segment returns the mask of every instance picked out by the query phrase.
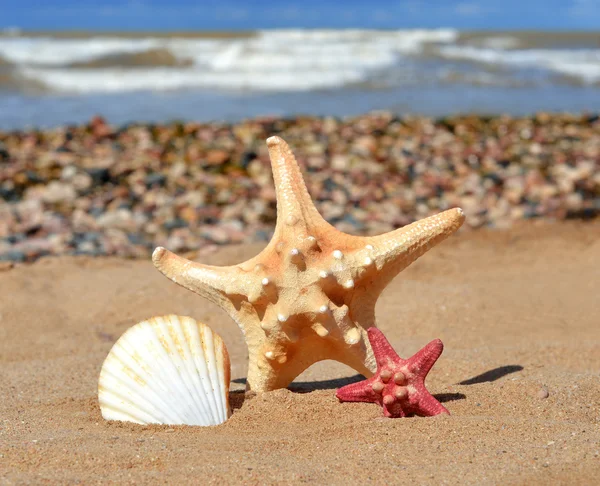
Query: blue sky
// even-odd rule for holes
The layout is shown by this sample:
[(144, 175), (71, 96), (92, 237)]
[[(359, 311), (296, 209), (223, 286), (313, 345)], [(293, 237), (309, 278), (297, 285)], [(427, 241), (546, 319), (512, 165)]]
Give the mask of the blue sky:
[(99, 0), (0, 0), (0, 28), (15, 27), (26, 29), (78, 29), (165, 30), (193, 29), (214, 30), (301, 27), (425, 28), (450, 27), (469, 29), (556, 29), (567, 30), (590, 29), (600, 30), (600, 0), (461, 0), (411, 0), (405, 1), (383, 0), (358, 1), (354, 0), (254, 0)]

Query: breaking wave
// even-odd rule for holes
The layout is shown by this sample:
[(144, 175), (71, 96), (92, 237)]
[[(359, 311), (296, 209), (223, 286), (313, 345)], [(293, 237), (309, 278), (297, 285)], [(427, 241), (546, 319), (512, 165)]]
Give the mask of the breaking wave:
[[(426, 45), (450, 43), (458, 37), (459, 32), (449, 29), (380, 32), (364, 30), (283, 30), (261, 31), (256, 35), (243, 38), (196, 39), (182, 38), (98, 38), (76, 39), (38, 38), (0, 38), (0, 55), (17, 66), (24, 77), (42, 82), (54, 91), (86, 93), (197, 88), (215, 88), (233, 90), (283, 91), (332, 88), (369, 80), (370, 75), (401, 62), (404, 57), (419, 54)], [(142, 76), (135, 67), (147, 67)]]
[[(451, 29), (380, 31), (358, 30), (267, 30), (244, 36), (198, 37), (94, 37), (74, 38), (3, 36), (0, 41), (0, 88), (18, 90), (21, 85), (41, 87), (46, 91), (63, 94), (127, 93), (136, 91), (207, 90), (268, 93), (318, 90), (354, 86), (371, 89), (453, 81), (476, 86), (483, 84), (510, 87), (528, 85), (537, 80), (527, 78), (529, 70), (536, 70), (563, 75), (580, 84), (596, 85), (600, 80), (600, 50), (592, 44), (585, 48), (550, 48), (550, 40), (517, 33), (481, 35), (476, 36)], [(509, 69), (501, 76), (492, 74), (498, 67)], [(476, 66), (465, 69), (465, 61)], [(539, 45), (533, 48), (532, 39)]]
[(592, 84), (600, 80), (600, 49), (539, 49), (507, 50), (496, 48), (481, 48), (470, 46), (457, 46), (451, 45), (439, 47), (439, 52), (441, 56), (449, 59), (474, 61), (487, 64), (520, 67), (540, 68), (575, 77), (584, 83)]

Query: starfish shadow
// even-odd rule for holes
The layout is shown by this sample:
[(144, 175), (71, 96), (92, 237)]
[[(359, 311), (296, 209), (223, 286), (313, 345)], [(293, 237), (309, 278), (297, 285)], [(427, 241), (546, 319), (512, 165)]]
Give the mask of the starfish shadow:
[(433, 396), (441, 403), (443, 403), (458, 400), (466, 399), (466, 395), (462, 393), (440, 393), (438, 394), (434, 394)]
[(319, 390), (337, 389), (343, 386), (365, 380), (364, 376), (360, 374), (357, 374), (352, 376), (341, 378), (325, 380), (305, 382), (294, 382), (287, 388), (291, 391), (300, 393), (304, 393)]
[[(336, 389), (349, 384), (358, 382), (365, 379), (364, 375), (357, 374), (348, 377), (316, 381), (306, 381), (294, 382), (287, 387), (291, 391), (299, 393), (305, 393), (318, 390)], [(246, 378), (239, 378), (231, 381), (240, 384), (246, 384)]]
[(507, 365), (503, 366), (489, 370), (481, 374), (471, 378), (462, 381), (456, 384), (459, 385), (470, 385), (482, 383), (495, 381), (509, 374), (514, 373), (520, 371), (524, 369), (524, 367), (520, 365)]

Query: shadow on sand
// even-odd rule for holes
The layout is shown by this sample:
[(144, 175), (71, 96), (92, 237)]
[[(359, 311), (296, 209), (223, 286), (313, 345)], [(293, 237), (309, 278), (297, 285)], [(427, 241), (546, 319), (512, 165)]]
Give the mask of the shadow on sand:
[[(357, 374), (352, 376), (341, 378), (327, 380), (304, 382), (293, 382), (287, 389), (296, 393), (307, 393), (318, 390), (333, 390), (349, 384), (358, 382), (365, 379), (364, 375)], [(461, 393), (440, 393), (433, 396), (442, 403), (458, 400), (465, 399), (465, 395)], [(240, 408), (243, 403), (245, 395), (244, 391), (230, 392), (230, 398), (233, 409)], [(246, 384), (246, 378), (239, 378), (231, 381), (240, 384)]]
[(523, 370), (523, 366), (519, 365), (507, 365), (505, 366), (499, 367), (485, 372), (481, 374), (471, 378), (462, 381), (456, 384), (459, 385), (469, 385), (478, 384), (482, 383), (495, 381), (509, 374), (517, 372)]
[[(336, 389), (349, 384), (361, 381), (365, 379), (363, 375), (358, 374), (348, 377), (317, 381), (295, 382), (291, 383), (287, 388), (291, 391), (299, 393), (305, 393), (319, 390)], [(239, 378), (231, 381), (238, 384), (246, 384), (246, 378)]]

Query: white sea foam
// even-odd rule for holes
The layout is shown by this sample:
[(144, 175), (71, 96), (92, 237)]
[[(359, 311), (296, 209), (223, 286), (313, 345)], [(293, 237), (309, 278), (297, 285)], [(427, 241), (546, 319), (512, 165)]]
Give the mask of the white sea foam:
[[(255, 35), (241, 38), (203, 39), (147, 37), (143, 38), (95, 37), (79, 39), (0, 37), (0, 58), (15, 64), (21, 75), (54, 91), (64, 93), (113, 93), (152, 90), (156, 91), (201, 88), (240, 91), (301, 91), (335, 88), (357, 83), (371, 83), (383, 86), (399, 86), (423, 78), (440, 79), (439, 74), (427, 67), (420, 56), (427, 46), (434, 44), (444, 63), (449, 64), (462, 60), (521, 68), (540, 68), (572, 76), (587, 84), (600, 80), (600, 49), (575, 50), (563, 49), (518, 49), (518, 39), (510, 36), (492, 36), (483, 39), (479, 46), (456, 44), (460, 33), (451, 29), (384, 31), (356, 30), (292, 30), (262, 30)], [(118, 55), (142, 53), (154, 49), (166, 50), (177, 58), (191, 62), (190, 66), (120, 67), (75, 68), (70, 65)]]
[[(359, 30), (277, 30), (261, 31), (257, 35), (244, 38), (219, 39), (147, 38), (139, 39), (107, 38), (74, 39), (28, 38), (0, 39), (0, 56), (18, 66), (22, 75), (39, 82), (56, 91), (85, 93), (142, 90), (168, 90), (188, 88), (214, 88), (236, 90), (282, 91), (332, 88), (366, 80), (373, 72), (395, 65), (406, 56), (419, 53), (426, 44), (454, 42), (459, 32), (449, 29), (432, 30), (377, 31)], [(193, 61), (192, 67), (157, 67), (144, 70), (123, 68), (76, 69), (68, 67), (71, 63), (88, 61), (112, 55), (137, 53), (157, 48), (166, 49), (178, 58)]]
[(576, 50), (566, 49), (537, 49), (509, 50), (450, 45), (440, 47), (439, 51), (442, 56), (449, 59), (469, 60), (483, 63), (521, 67), (529, 67), (546, 69), (579, 78), (582, 82), (591, 83), (600, 80), (600, 49), (580, 49)]
[(157, 91), (196, 88), (211, 88), (237, 90), (270, 91), (296, 91), (329, 88), (360, 81), (363, 73), (359, 70), (344, 69), (326, 71), (298, 76), (292, 71), (272, 72), (267, 75), (259, 72), (247, 71), (208, 72), (190, 69), (151, 68), (140, 73), (133, 70), (113, 69), (90, 70), (86, 69), (25, 69), (21, 72), (28, 78), (43, 80), (44, 84), (58, 91), (82, 93), (100, 92), (111, 93), (130, 91), (151, 90)]

